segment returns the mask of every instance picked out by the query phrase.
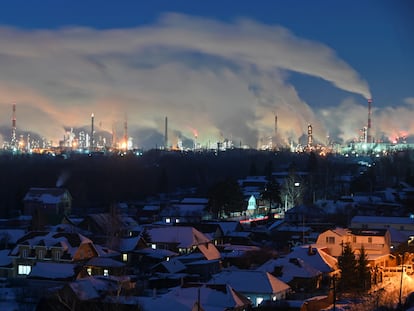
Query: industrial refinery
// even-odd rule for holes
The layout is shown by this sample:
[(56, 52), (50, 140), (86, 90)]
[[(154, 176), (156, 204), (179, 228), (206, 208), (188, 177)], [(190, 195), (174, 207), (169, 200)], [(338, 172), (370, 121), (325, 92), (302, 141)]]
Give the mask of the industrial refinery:
[[(17, 131), (17, 106), (14, 102), (11, 107), (12, 109), (10, 138), (4, 137), (3, 151), (18, 154), (45, 153), (51, 152), (58, 153), (70, 151), (82, 153), (99, 152), (127, 152), (133, 150), (144, 150), (138, 145), (134, 144), (133, 139), (128, 133), (128, 118), (126, 114), (123, 123), (123, 133), (119, 134), (114, 123), (111, 133), (96, 130), (95, 121), (95, 114), (91, 113), (89, 130), (85, 127), (76, 129), (72, 128), (65, 130), (62, 139), (57, 144), (44, 137), (40, 138), (30, 132)], [(369, 154), (370, 155), (381, 156), (392, 152), (414, 148), (412, 144), (407, 143), (404, 137), (394, 141), (385, 141), (375, 138), (372, 133), (372, 99), (367, 99), (367, 123), (362, 125), (355, 139), (344, 144), (340, 144), (329, 140), (329, 134), (325, 143), (315, 140), (312, 123), (307, 125), (307, 131), (297, 140), (289, 138), (287, 142), (281, 139), (278, 129), (278, 115), (274, 114), (274, 132), (266, 138), (262, 138), (258, 147), (253, 149), (268, 151), (288, 150), (295, 153), (306, 152), (315, 152), (321, 155), (332, 153), (347, 155)], [(221, 141), (211, 142), (203, 146), (198, 139), (198, 133), (194, 130), (194, 137), (186, 139), (188, 144), (183, 145), (183, 139), (177, 138), (173, 141), (169, 138), (168, 117), (165, 115), (164, 124), (163, 143), (153, 148), (168, 151), (224, 151), (237, 148), (246, 149), (252, 149), (252, 147), (235, 143), (230, 139), (225, 138)]]

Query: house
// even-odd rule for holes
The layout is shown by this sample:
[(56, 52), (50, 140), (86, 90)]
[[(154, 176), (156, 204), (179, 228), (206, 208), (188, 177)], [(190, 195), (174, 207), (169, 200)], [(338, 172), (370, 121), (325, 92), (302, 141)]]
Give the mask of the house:
[(355, 216), (351, 219), (350, 228), (371, 229), (385, 229), (392, 228), (400, 231), (404, 233), (409, 236), (414, 236), (414, 217), (401, 217), (367, 216)]
[(271, 300), (273, 301), (285, 299), (290, 290), (290, 286), (284, 282), (267, 272), (252, 270), (225, 270), (220, 273), (213, 276), (209, 284), (227, 284), (245, 296), (252, 301), (253, 305), (257, 306), (264, 300)]
[(187, 283), (179, 287), (174, 288), (169, 292), (163, 295), (159, 295), (152, 297), (139, 297), (138, 300), (141, 304), (144, 310), (149, 310), (168, 311), (172, 310), (177, 311), (200, 310), (209, 311), (236, 311), (251, 310), (251, 303), (249, 299), (227, 284), (214, 284), (192, 283)]
[(216, 247), (211, 243), (211, 239), (199, 231), (192, 227), (178, 226), (163, 226), (161, 227), (146, 228), (146, 231), (149, 237), (151, 247), (155, 249), (165, 249), (182, 254), (187, 254), (197, 249), (205, 255), (207, 260), (212, 260), (220, 258), (220, 254)]
[[(130, 294), (135, 285), (129, 277), (88, 277), (86, 278), (82, 278), (66, 284), (62, 288), (58, 289), (55, 295), (50, 295), (50, 298), (43, 301), (39, 304), (38, 308), (43, 309), (49, 309), (51, 305), (55, 308), (63, 305), (65, 309), (78, 310), (90, 309), (105, 310), (115, 308), (125, 310), (136, 310), (137, 305), (139, 304), (137, 300), (134, 300), (135, 305), (128, 308), (122, 303), (121, 304), (118, 298), (128, 293), (128, 298), (131, 298)], [(118, 300), (111, 300), (114, 295)]]
[(9, 256), (13, 258), (14, 276), (20, 277), (24, 277), (30, 274), (32, 268), (37, 262), (43, 262), (70, 263), (84, 261), (97, 256), (104, 256), (104, 250), (98, 247), (89, 239), (77, 233), (51, 232), (32, 231), (27, 234), (17, 241), (16, 246), (10, 251)]
[(82, 268), (79, 264), (69, 263), (42, 262), (36, 262), (31, 268), (31, 270), (27, 277), (29, 279), (49, 280), (66, 282), (64, 281), (74, 281), (81, 272)]
[(126, 264), (115, 260), (111, 258), (101, 257), (93, 257), (88, 260), (84, 265), (89, 276), (104, 276), (106, 277), (111, 276), (121, 276), (126, 274)]
[(191, 226), (201, 232), (209, 238), (210, 238), (212, 243), (217, 246), (218, 245), (223, 243), (223, 238), (224, 234), (223, 233), (222, 228), (218, 223), (210, 222), (203, 222), (199, 223), (194, 223), (190, 224), (186, 223), (180, 223), (176, 225), (183, 226)]
[(319, 235), (316, 242), (316, 246), (320, 248), (326, 248), (326, 251), (332, 256), (337, 257), (342, 254), (343, 246), (345, 244), (349, 244), (352, 250), (358, 253), (361, 248), (363, 247), (368, 257), (371, 256), (386, 255), (390, 253), (391, 245), (391, 236), (389, 231), (385, 229), (363, 229), (351, 228), (349, 229), (338, 228), (334, 229), (331, 229), (324, 232)]
[(272, 259), (268, 261), (261, 266), (257, 268), (258, 271), (262, 271), (270, 273), (289, 285), (294, 290), (298, 292), (313, 292), (321, 287), (322, 277), (322, 272), (311, 266), (302, 259), (300, 258), (285, 258)]
[(162, 223), (168, 224), (191, 223), (199, 223), (203, 220), (208, 220), (212, 218), (208, 210), (208, 198), (184, 198), (178, 203), (173, 203), (170, 205), (165, 207), (160, 211), (159, 216)]
[(23, 215), (32, 216), (32, 230), (41, 230), (48, 225), (55, 225), (61, 222), (64, 216), (71, 214), (72, 202), (72, 198), (68, 190), (64, 188), (30, 188), (23, 199)]
[(323, 249), (316, 248), (309, 245), (307, 246), (295, 247), (292, 252), (284, 257), (270, 260), (258, 268), (256, 270), (269, 272), (276, 276), (281, 280), (288, 284), (297, 291), (305, 291), (310, 292), (318, 289), (324, 286), (329, 286), (331, 277), (338, 272), (337, 259), (324, 252)]
[(139, 235), (142, 229), (135, 220), (131, 217), (115, 213), (97, 213), (88, 215), (77, 225), (80, 229), (90, 232), (93, 237), (94, 241), (100, 244), (107, 244), (108, 240), (111, 240), (113, 236), (127, 237)]

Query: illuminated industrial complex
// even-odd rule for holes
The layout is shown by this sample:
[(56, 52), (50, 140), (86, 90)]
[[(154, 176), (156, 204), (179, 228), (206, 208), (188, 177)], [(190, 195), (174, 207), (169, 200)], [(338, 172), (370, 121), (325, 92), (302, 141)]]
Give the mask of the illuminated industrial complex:
[[(63, 139), (56, 144), (46, 138), (38, 138), (28, 132), (19, 134), (17, 129), (16, 104), (12, 103), (12, 109), (11, 128), (10, 137), (4, 137), (3, 150), (17, 154), (36, 153), (45, 153), (49, 152), (58, 153), (70, 151), (84, 153), (97, 152), (125, 152), (142, 148), (133, 145), (133, 138), (128, 135), (128, 122), (126, 114), (123, 124), (123, 135), (117, 135), (116, 129), (113, 125), (111, 133), (97, 133), (95, 126), (95, 114), (91, 113), (90, 130), (83, 128), (76, 130), (69, 128), (63, 135)], [(293, 140), (289, 139), (288, 143), (282, 143), (278, 133), (278, 114), (274, 115), (274, 132), (266, 138), (261, 140), (261, 144), (257, 149), (270, 151), (287, 150), (294, 152), (315, 152), (321, 155), (332, 153), (348, 155), (366, 154), (380, 156), (397, 151), (414, 148), (412, 144), (407, 143), (404, 137), (392, 142), (375, 139), (372, 134), (372, 99), (368, 99), (368, 112), (367, 123), (361, 127), (356, 138), (345, 144), (336, 143), (329, 141), (329, 136), (325, 143), (317, 142), (314, 138), (312, 123), (307, 125), (307, 134), (303, 134), (304, 139)], [(174, 142), (169, 141), (168, 117), (166, 116), (164, 125), (163, 144), (154, 148), (159, 149), (177, 151), (223, 151), (236, 148), (252, 148), (247, 146), (237, 145), (232, 140), (224, 139), (204, 146), (199, 142), (197, 132), (194, 133), (191, 146), (184, 147), (181, 138)]]

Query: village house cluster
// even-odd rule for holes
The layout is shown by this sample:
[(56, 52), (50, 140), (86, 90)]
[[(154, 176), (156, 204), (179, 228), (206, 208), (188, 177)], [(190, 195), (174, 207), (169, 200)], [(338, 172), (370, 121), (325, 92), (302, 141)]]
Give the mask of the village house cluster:
[[(333, 281), (341, 274), (337, 263), (345, 244), (350, 245), (356, 256), (364, 249), (371, 269), (371, 283), (379, 288), (391, 277), (404, 273), (409, 276), (413, 271), (411, 254), (407, 253), (403, 261), (393, 252), (402, 245), (409, 245), (414, 234), (414, 219), (410, 217), (399, 217), (389, 212), (399, 208), (402, 197), (413, 196), (414, 189), (403, 182), (396, 188), (375, 192), (357, 194), (334, 201), (320, 200), (311, 205), (299, 204), (288, 206), (288, 201), (277, 204), (264, 200), (261, 195), (270, 181), (264, 176), (250, 176), (238, 181), (246, 201), (245, 212), (232, 214), (218, 219), (212, 216), (208, 199), (191, 195), (167, 198), (159, 196), (139, 202), (114, 204), (108, 212), (91, 212), (81, 216), (73, 214), (71, 193), (65, 188), (30, 188), (23, 198), (24, 209), (21, 216), (2, 220), (0, 232), (0, 277), (6, 288), (20, 288), (23, 292), (22, 297), (14, 297), (15, 303), (37, 304), (38, 310), (53, 310), (52, 305), (61, 304), (72, 310), (80, 310), (92, 304), (108, 307), (122, 305), (125, 310), (136, 310), (137, 306), (145, 310), (248, 310), (252, 308), (280, 307), (287, 306), (293, 310), (319, 310), (333, 304)], [(339, 213), (350, 216), (346, 226), (339, 227), (330, 220)], [(286, 173), (274, 173), (280, 184), (290, 176)], [(306, 181), (306, 173), (300, 176), (301, 183)], [(40, 301), (33, 301), (33, 297), (41, 297)], [(344, 179), (338, 179), (344, 187)]]

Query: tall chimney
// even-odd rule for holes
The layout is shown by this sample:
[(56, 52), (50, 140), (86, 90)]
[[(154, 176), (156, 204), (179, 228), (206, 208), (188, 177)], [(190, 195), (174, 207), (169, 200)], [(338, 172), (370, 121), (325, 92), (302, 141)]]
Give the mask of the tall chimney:
[(91, 116), (91, 127), (90, 144), (90, 149), (93, 150), (94, 148), (95, 141), (94, 140), (94, 113), (92, 113)]
[(367, 141), (368, 143), (372, 143), (371, 128), (371, 112), (372, 106), (371, 108), (372, 103), (372, 99), (368, 99), (368, 116), (367, 133)]
[(11, 142), (11, 147), (17, 147), (18, 143), (17, 145), (16, 128), (16, 104), (13, 104), (12, 109), (12, 125)]
[(168, 118), (166, 115), (165, 120), (165, 127), (164, 142), (164, 149), (167, 150), (168, 148)]

